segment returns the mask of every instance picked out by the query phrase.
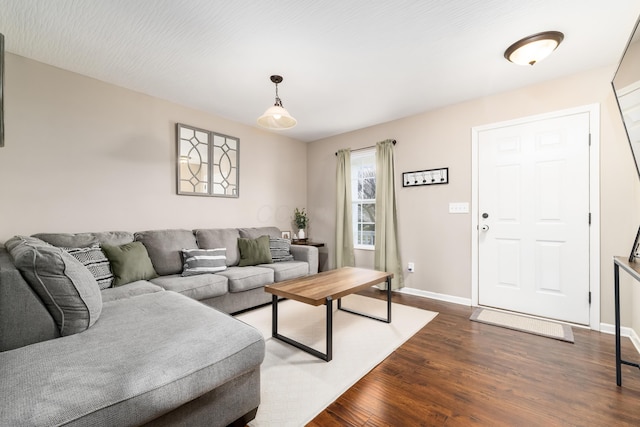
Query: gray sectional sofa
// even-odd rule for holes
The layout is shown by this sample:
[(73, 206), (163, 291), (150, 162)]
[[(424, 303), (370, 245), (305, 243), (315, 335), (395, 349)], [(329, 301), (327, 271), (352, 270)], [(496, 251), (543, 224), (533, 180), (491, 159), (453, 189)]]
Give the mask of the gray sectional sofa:
[[(243, 266), (248, 262), (239, 248), (239, 241), (252, 243), (267, 234), (273, 243), (282, 233), (275, 227), (257, 228), (178, 230), (65, 234), (40, 234), (10, 239), (0, 251), (0, 393), (0, 425), (41, 426), (67, 425), (118, 426), (153, 425), (215, 426), (244, 425), (254, 417), (260, 401), (260, 365), (264, 357), (264, 337), (255, 329), (234, 318), (231, 314), (270, 302), (270, 295), (263, 291), (264, 285), (318, 272), (317, 247), (291, 245), (289, 257), (280, 262)], [(183, 249), (227, 254), (213, 257), (217, 271), (201, 273), (197, 264), (192, 271)], [(91, 252), (106, 253), (115, 278), (112, 283), (98, 274), (105, 261), (82, 257)], [(119, 256), (129, 263), (128, 277), (120, 275)], [(125, 258), (142, 252), (149, 258)]]

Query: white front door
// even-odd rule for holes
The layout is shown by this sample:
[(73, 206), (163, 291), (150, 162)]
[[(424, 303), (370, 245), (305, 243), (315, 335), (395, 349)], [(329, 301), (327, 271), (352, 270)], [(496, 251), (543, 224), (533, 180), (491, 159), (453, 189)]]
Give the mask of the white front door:
[(478, 133), (478, 305), (493, 307), (581, 324), (589, 325), (590, 257), (589, 211), (590, 177), (589, 113), (583, 112), (566, 116), (483, 130)]

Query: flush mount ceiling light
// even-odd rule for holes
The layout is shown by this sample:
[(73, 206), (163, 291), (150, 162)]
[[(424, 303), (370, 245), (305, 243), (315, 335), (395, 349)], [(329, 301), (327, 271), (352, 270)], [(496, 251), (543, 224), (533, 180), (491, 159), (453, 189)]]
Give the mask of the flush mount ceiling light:
[(278, 75), (272, 75), (270, 78), (272, 82), (276, 85), (276, 94), (274, 106), (269, 107), (262, 116), (257, 119), (257, 123), (261, 126), (268, 129), (279, 130), (288, 129), (294, 127), (297, 123), (296, 119), (292, 117), (282, 105), (282, 103), (278, 95), (278, 84), (283, 81), (283, 77)]
[(511, 62), (521, 65), (533, 65), (537, 62), (545, 58), (553, 52), (559, 45), (563, 41), (564, 37), (563, 33), (556, 31), (548, 31), (526, 37), (512, 44), (504, 53), (504, 57)]

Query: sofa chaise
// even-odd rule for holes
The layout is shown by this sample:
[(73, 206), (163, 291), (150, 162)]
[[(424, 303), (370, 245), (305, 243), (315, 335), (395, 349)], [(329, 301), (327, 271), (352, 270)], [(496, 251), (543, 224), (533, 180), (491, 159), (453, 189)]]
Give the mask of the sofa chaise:
[[(318, 253), (315, 247), (283, 244), (280, 230), (274, 227), (255, 228), (179, 230), (66, 234), (39, 234), (28, 237), (15, 236), (0, 248), (0, 394), (4, 397), (0, 407), (0, 425), (43, 426), (65, 425), (120, 426), (152, 425), (157, 426), (243, 426), (255, 416), (260, 400), (260, 365), (264, 357), (264, 338), (256, 329), (234, 318), (231, 314), (268, 303), (271, 295), (264, 292), (264, 285), (318, 272)], [(264, 241), (269, 241), (270, 259), (264, 260)], [(102, 277), (105, 270), (114, 277)]]

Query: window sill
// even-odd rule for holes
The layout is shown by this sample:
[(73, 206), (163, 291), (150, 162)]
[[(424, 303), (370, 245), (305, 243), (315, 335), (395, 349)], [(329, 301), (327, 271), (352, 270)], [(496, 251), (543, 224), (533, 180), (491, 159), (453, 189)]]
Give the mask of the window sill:
[(376, 250), (375, 249), (375, 247), (373, 246), (354, 246), (354, 250), (372, 251)]

